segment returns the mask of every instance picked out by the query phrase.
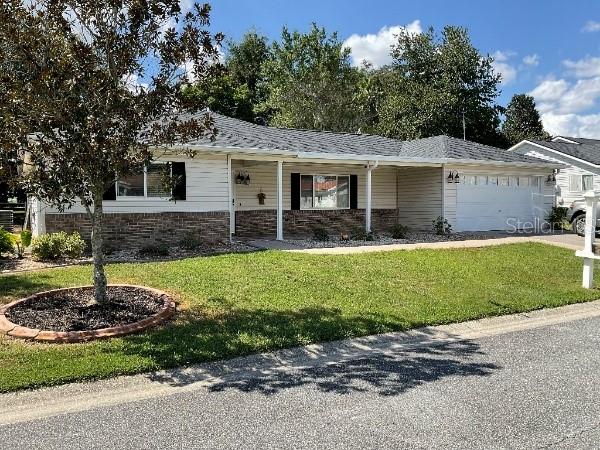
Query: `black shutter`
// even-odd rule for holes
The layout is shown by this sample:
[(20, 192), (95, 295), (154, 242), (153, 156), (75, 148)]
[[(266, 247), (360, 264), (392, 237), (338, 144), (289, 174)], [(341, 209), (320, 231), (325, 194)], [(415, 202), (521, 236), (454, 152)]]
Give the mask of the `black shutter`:
[(103, 196), (103, 200), (116, 200), (116, 190), (115, 183), (112, 183), (108, 189), (104, 192)]
[(357, 175), (350, 175), (350, 209), (357, 209), (358, 199), (358, 194), (357, 196), (358, 188), (358, 184)]
[(291, 210), (300, 210), (300, 186), (301, 182), (300, 177), (300, 173), (291, 173)]
[(185, 162), (172, 162), (172, 176), (177, 178), (177, 182), (173, 188), (173, 192), (172, 194), (174, 200), (186, 200), (186, 179)]

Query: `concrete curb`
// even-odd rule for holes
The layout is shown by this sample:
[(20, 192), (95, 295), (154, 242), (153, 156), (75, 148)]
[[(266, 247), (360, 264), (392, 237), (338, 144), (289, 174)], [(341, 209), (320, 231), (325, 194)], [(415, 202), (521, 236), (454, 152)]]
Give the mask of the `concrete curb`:
[(73, 412), (82, 411), (208, 388), (224, 381), (247, 380), (271, 374), (285, 374), (312, 367), (324, 367), (359, 358), (382, 356), (395, 356), (406, 350), (452, 342), (477, 339), (575, 321), (600, 316), (600, 300), (591, 302), (570, 305), (556, 308), (471, 321), (455, 324), (421, 328), (404, 332), (390, 333), (271, 352), (182, 368), (84, 383), (76, 383), (30, 391), (22, 391), (0, 395), (0, 425), (28, 421)]
[(93, 289), (93, 286), (81, 286), (57, 289), (41, 292), (25, 298), (14, 301), (0, 308), (0, 335), (4, 334), (14, 338), (50, 343), (74, 343), (106, 338), (121, 336), (141, 331), (161, 323), (175, 313), (176, 305), (166, 292), (147, 287), (123, 284), (112, 284), (107, 287), (131, 287), (151, 292), (163, 299), (163, 306), (159, 312), (148, 318), (130, 324), (93, 330), (63, 332), (59, 331), (33, 329), (21, 326), (10, 321), (5, 314), (13, 306), (29, 301), (33, 301), (43, 295), (51, 293), (57, 293), (77, 289)]

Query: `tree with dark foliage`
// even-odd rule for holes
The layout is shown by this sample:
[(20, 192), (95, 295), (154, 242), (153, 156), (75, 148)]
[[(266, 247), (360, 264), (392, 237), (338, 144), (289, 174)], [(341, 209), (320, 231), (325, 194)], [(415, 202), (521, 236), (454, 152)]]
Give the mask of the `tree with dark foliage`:
[[(254, 122), (257, 114), (256, 108), (266, 99), (266, 87), (263, 82), (262, 71), (262, 64), (271, 57), (267, 38), (252, 31), (248, 31), (239, 42), (232, 42), (228, 44), (227, 55), (223, 64), (214, 65), (205, 78), (189, 85), (184, 88), (183, 95), (187, 105), (191, 108), (198, 110), (208, 108), (213, 111), (232, 117), (247, 121)], [(260, 115), (268, 119), (268, 112), (260, 110)]]
[(481, 55), (471, 42), (466, 29), (447, 25), (438, 37), (431, 28), (427, 33), (418, 34), (402, 31), (392, 49), (393, 64), (387, 74), (377, 131), (383, 135), (406, 140), (445, 134), (463, 138), (463, 117), (466, 130), (466, 139), (486, 144), (501, 145), (502, 137), (499, 131), (501, 108), (494, 103), (499, 94), (498, 87), (501, 77), (493, 71), (493, 57)]
[(262, 66), (264, 79), (268, 94), (263, 104), (257, 109), (272, 112), (271, 124), (275, 126), (335, 131), (357, 131), (361, 124), (361, 117), (355, 103), (355, 99), (358, 93), (358, 83), (361, 78), (358, 69), (350, 65), (350, 49), (343, 46), (336, 33), (328, 34), (326, 30), (313, 24), (308, 33), (292, 32), (284, 27), (280, 41), (272, 43), (271, 56)]
[(502, 131), (509, 145), (514, 145), (526, 139), (531, 139), (544, 140), (549, 138), (550, 136), (544, 129), (539, 113), (536, 108), (535, 100), (532, 96), (525, 94), (515, 94), (512, 98), (507, 107), (505, 113), (505, 120), (502, 127)]
[[(199, 80), (218, 59), (217, 48), (222, 39), (221, 34), (211, 35), (208, 30), (210, 6), (195, 4), (189, 12), (182, 12), (179, 0), (0, 0), (0, 114), (3, 124), (0, 134), (0, 167), (6, 169), (11, 161), (25, 166), (18, 183), (39, 198), (63, 210), (81, 201), (92, 226), (95, 297), (97, 302), (107, 301), (107, 294), (103, 252), (103, 194), (118, 178), (138, 172), (154, 158), (153, 145), (164, 146), (215, 133), (210, 117), (182, 122), (176, 119), (181, 106), (180, 92), (190, 71)], [(134, 80), (144, 80), (148, 85), (137, 85)]]

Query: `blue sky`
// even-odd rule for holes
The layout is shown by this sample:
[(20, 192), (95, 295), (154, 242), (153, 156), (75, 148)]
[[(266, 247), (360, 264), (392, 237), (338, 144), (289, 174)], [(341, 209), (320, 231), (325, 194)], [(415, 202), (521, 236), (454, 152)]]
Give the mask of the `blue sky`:
[(543, 115), (544, 124), (551, 133), (600, 138), (600, 0), (532, 0), (476, 1), (458, 0), (404, 1), (306, 0), (286, 1), (264, 0), (214, 0), (211, 30), (224, 32), (229, 38), (239, 39), (247, 29), (253, 28), (273, 39), (279, 36), (283, 25), (305, 32), (313, 21), (331, 31), (337, 31), (339, 35), (353, 50), (353, 56), (357, 61), (366, 58), (377, 64), (385, 64), (389, 47), (396, 27), (407, 27), (416, 32), (432, 26), (438, 30), (448, 24), (468, 27), (474, 44), (480, 51), (496, 56), (496, 69), (504, 75), (500, 104), (506, 104), (514, 93), (527, 92), (533, 94)]

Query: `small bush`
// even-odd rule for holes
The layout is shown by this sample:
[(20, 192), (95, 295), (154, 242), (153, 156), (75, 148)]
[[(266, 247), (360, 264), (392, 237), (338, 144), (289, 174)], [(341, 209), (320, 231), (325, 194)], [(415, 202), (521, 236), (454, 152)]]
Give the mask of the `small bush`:
[(367, 240), (367, 233), (364, 228), (360, 227), (357, 227), (352, 230), (352, 232), (350, 236), (351, 240), (353, 240), (362, 241)]
[(70, 234), (63, 232), (57, 232), (43, 235), (33, 239), (31, 245), (32, 256), (34, 260), (45, 261), (54, 260), (64, 258), (78, 258), (83, 256), (86, 246), (85, 242), (77, 232)]
[(154, 257), (163, 257), (169, 255), (169, 249), (167, 245), (163, 243), (155, 243), (153, 244), (148, 244), (140, 248), (138, 252), (141, 256)]
[(187, 250), (194, 250), (198, 248), (202, 245), (202, 241), (199, 232), (189, 231), (184, 234), (184, 235), (179, 244), (180, 247)]
[(553, 207), (550, 212), (548, 216), (548, 221), (552, 226), (553, 228), (564, 229), (568, 229), (569, 225), (567, 221), (567, 212), (568, 208), (564, 207)]
[(22, 230), (20, 234), (20, 241), (25, 248), (29, 247), (31, 245), (32, 239), (32, 232), (29, 230)]
[(350, 236), (351, 240), (362, 241), (373, 241), (377, 239), (377, 235), (374, 231), (366, 232), (365, 228), (360, 227), (356, 227), (352, 232)]
[(12, 234), (4, 229), (5, 228), (0, 227), (0, 255), (4, 253), (13, 252), (14, 239)]
[(72, 258), (78, 258), (82, 257), (85, 251), (86, 247), (86, 243), (76, 231), (70, 235), (67, 235), (63, 245), (62, 252), (63, 257)]
[(318, 241), (328, 241), (329, 239), (329, 234), (327, 230), (322, 227), (318, 227), (313, 229), (313, 238)]
[(44, 261), (55, 260), (61, 258), (62, 253), (61, 251), (62, 243), (64, 240), (63, 236), (66, 236), (66, 233), (59, 232), (61, 233), (45, 234), (33, 239), (31, 251), (33, 260)]
[(434, 232), (438, 235), (446, 235), (451, 234), (451, 226), (448, 221), (448, 220), (442, 217), (443, 216), (439, 216), (434, 220), (432, 222)]
[(393, 239), (405, 239), (407, 235), (408, 229), (409, 228), (401, 224), (395, 224), (392, 229), (391, 233)]
[(20, 259), (24, 258), (25, 247), (22, 242), (21, 236), (13, 234), (12, 236), (14, 245), (13, 250), (14, 254)]

